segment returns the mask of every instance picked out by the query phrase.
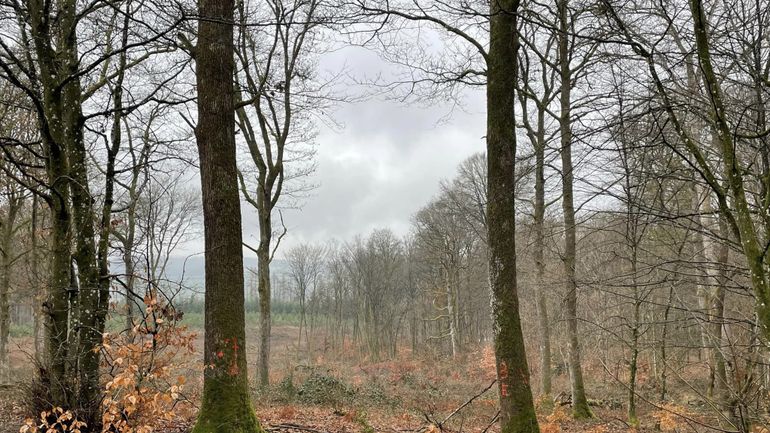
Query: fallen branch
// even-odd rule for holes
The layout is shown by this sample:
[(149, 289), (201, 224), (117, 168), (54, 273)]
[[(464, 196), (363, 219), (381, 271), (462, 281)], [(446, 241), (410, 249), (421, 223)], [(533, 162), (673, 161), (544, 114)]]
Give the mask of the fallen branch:
[(439, 429), (443, 430), (443, 425), (450, 419), (458, 413), (463, 409), (472, 403), (472, 402), (485, 393), (498, 381), (495, 379), (485, 388), (480, 392), (472, 397), (463, 404), (457, 408), (439, 423), (438, 424)]
[(481, 433), (485, 433), (498, 421), (500, 413), (500, 410), (498, 410), (490, 422), (484, 429)]
[(271, 432), (285, 430), (289, 429), (292, 430), (297, 430), (312, 433), (329, 433), (327, 432), (310, 427), (292, 423), (283, 423), (274, 425), (266, 429), (266, 430)]

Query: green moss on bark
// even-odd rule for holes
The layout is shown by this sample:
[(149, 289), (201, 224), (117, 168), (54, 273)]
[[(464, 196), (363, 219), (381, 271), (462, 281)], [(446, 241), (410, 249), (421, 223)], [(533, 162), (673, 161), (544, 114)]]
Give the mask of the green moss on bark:
[(204, 389), (202, 402), (194, 433), (263, 433), (250, 402), (245, 347), (245, 324), (242, 237), (242, 222), (237, 174), (235, 131), (235, 114), (233, 80), (223, 78), (233, 77), (235, 69), (233, 39), (233, 0), (200, 0), (199, 7), (198, 42), (196, 49), (196, 80), (198, 96), (198, 123), (196, 134), (200, 160), (200, 170), (204, 224), (205, 258), (205, 290)]
[(260, 433), (264, 432), (251, 405), (246, 384), (231, 383), (227, 378), (221, 381), (217, 380), (208, 380), (204, 387), (203, 403), (192, 433)]
[(536, 420), (536, 415), (534, 409), (530, 410), (525, 410), (517, 413), (517, 415), (510, 418), (508, 420), (505, 424), (501, 426), (501, 433), (526, 433), (539, 432), (539, 426)]
[(490, 26), (490, 47), (487, 59), (487, 168), (488, 183), (487, 220), (489, 254), (489, 281), (492, 294), (492, 311), (498, 390), (500, 397), (500, 424), (502, 433), (538, 433), (539, 429), (535, 412), (529, 380), (530, 379), (520, 319), (516, 275), (516, 232), (515, 192), (516, 154), (515, 101), (518, 68), (517, 55), (519, 45), (516, 12), (519, 8), (520, 0), (506, 0), (491, 3)]
[(587, 404), (585, 405), (577, 405), (573, 407), (572, 415), (574, 419), (579, 420), (586, 419), (590, 419), (594, 417), (594, 416)]

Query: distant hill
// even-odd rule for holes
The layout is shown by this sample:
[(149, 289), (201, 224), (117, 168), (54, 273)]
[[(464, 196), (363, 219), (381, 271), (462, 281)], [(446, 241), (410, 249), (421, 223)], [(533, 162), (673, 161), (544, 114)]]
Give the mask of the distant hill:
[[(202, 289), (204, 285), (205, 277), (205, 261), (202, 254), (193, 256), (172, 256), (169, 260), (166, 270), (167, 278), (172, 281), (183, 281), (184, 285)], [(244, 257), (243, 261), (244, 267), (244, 274), (248, 282), (252, 270), (257, 272), (257, 261), (256, 257)], [(271, 272), (275, 275), (279, 275), (288, 272), (288, 264), (285, 260), (279, 259), (274, 259), (271, 265)]]
[[(201, 254), (193, 256), (174, 256), (170, 257), (166, 269), (166, 282), (175, 286), (181, 283), (184, 298), (190, 295), (202, 295), (205, 284), (205, 263), (204, 256)], [(256, 257), (244, 257), (244, 275), (246, 283), (246, 290), (248, 291), (249, 282), (253, 279), (252, 272), (257, 272), (257, 261)], [(274, 279), (288, 272), (288, 264), (285, 260), (275, 259), (271, 265), (271, 273)], [(111, 268), (114, 273), (122, 273), (122, 262), (117, 262), (113, 262)]]

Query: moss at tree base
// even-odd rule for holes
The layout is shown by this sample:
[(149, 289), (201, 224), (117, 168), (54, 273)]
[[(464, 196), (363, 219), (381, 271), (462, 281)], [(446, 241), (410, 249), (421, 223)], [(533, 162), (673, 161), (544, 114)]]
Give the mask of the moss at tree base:
[(501, 433), (539, 433), (540, 431), (535, 412), (534, 409), (530, 411), (526, 410), (520, 412), (515, 416), (503, 423), (501, 423)]
[(240, 384), (224, 383), (209, 379), (204, 386), (203, 402), (195, 425), (191, 433), (266, 433), (257, 418), (245, 386)]
[(574, 419), (579, 420), (583, 420), (590, 419), (594, 418), (594, 416), (587, 404), (585, 405), (575, 405), (573, 408), (572, 415)]

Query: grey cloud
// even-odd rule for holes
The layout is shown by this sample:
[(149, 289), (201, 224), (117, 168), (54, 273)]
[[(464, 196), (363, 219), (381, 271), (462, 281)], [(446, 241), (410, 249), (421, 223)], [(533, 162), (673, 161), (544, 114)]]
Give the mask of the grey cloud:
[(291, 229), (285, 247), (301, 241), (322, 242), (331, 238), (346, 239), (379, 227), (389, 227), (399, 234), (407, 234), (412, 214), (437, 193), (440, 180), (452, 177), (458, 163), (473, 153), (483, 150), (484, 115), (478, 114), (456, 113), (451, 122), (437, 125), (442, 107), (433, 110), (400, 106), (392, 102), (370, 101), (352, 106), (344, 112), (346, 128), (341, 131), (324, 130), (319, 137), (318, 166), (315, 180), (320, 186), (306, 202), (301, 210), (286, 212), (286, 220)]
[[(410, 229), (412, 215), (438, 192), (440, 180), (453, 177), (458, 163), (472, 154), (483, 150), (485, 125), (483, 88), (463, 94), (463, 110), (454, 108), (449, 102), (437, 103), (430, 107), (374, 98), (362, 102), (340, 105), (332, 117), (343, 126), (333, 129), (321, 126), (317, 140), (317, 170), (310, 182), (319, 185), (305, 201), (301, 209), (285, 209), (284, 214), (289, 231), (281, 250), (303, 241), (324, 242), (333, 238), (346, 240), (357, 234), (364, 234), (376, 228), (388, 227), (401, 236)], [(393, 71), (373, 53), (355, 47), (331, 54), (320, 65), (332, 73), (345, 68), (361, 77), (372, 77), (382, 72), (392, 77)], [(244, 240), (252, 245), (257, 245), (258, 224), (255, 212), (249, 205), (243, 204)], [(203, 251), (202, 240), (183, 246), (181, 253), (185, 254)], [(356, 93), (362, 89), (351, 88), (350, 93)]]

